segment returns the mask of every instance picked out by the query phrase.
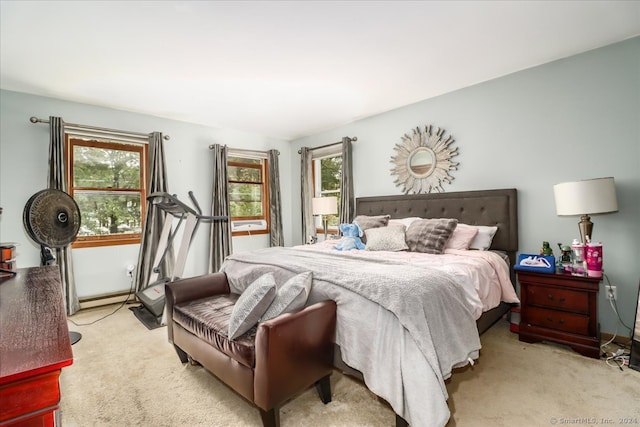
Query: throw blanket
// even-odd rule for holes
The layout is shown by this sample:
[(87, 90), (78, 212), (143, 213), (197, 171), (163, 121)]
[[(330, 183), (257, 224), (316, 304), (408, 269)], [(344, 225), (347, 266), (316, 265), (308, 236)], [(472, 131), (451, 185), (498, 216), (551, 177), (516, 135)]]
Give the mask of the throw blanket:
[(294, 275), (307, 271), (313, 271), (313, 287), (321, 287), (325, 283), (342, 287), (378, 304), (394, 314), (416, 343), (439, 383), (444, 400), (448, 397), (444, 382), (450, 375), (453, 368), (466, 365), (470, 358), (477, 358), (481, 346), (474, 317), (465, 302), (464, 290), (448, 273), (378, 260), (351, 259), (336, 253), (323, 253), (279, 247), (275, 247), (229, 255), (221, 269), (227, 274), (232, 289), (243, 290), (258, 277), (267, 272), (273, 272), (278, 283), (282, 283)]

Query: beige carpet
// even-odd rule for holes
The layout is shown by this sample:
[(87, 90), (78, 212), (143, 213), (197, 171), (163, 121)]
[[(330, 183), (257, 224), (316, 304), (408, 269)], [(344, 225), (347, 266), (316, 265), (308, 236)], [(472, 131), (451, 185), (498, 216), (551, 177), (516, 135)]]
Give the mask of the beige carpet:
[[(125, 307), (88, 327), (69, 324), (70, 329), (82, 333), (82, 340), (73, 346), (74, 364), (63, 369), (61, 376), (61, 418), (63, 427), (124, 426), (261, 426), (260, 418), (257, 410), (200, 367), (182, 365), (166, 337), (166, 327), (150, 331)], [(501, 321), (483, 335), (481, 356), (475, 367), (458, 370), (447, 385), (452, 416), (448, 426), (546, 426), (556, 424), (598, 425), (609, 419), (613, 425), (621, 425), (621, 418), (631, 419), (631, 425), (640, 425), (640, 372), (611, 368), (602, 361), (585, 358), (564, 347), (551, 344), (529, 344), (518, 342), (517, 335), (510, 333), (507, 322)], [(281, 426), (393, 426), (395, 422), (393, 411), (359, 382), (335, 371), (331, 378), (333, 402), (323, 406), (313, 387), (287, 404), (281, 410)], [(115, 306), (80, 311), (72, 319), (77, 323), (89, 323), (113, 311)]]

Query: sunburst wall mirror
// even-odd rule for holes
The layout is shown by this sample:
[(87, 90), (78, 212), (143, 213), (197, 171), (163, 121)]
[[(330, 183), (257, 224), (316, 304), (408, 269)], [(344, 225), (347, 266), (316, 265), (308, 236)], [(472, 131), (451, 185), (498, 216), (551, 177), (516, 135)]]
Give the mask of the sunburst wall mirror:
[(418, 127), (414, 129), (411, 135), (406, 134), (401, 137), (401, 142), (394, 147), (396, 154), (390, 158), (394, 165), (390, 172), (397, 177), (394, 182), (405, 194), (414, 193), (414, 194), (427, 193), (434, 191), (443, 192), (442, 182), (452, 183), (453, 178), (448, 171), (456, 170), (459, 163), (451, 161), (452, 157), (458, 155), (458, 148), (448, 148), (455, 140), (450, 136), (444, 138), (444, 130), (427, 125), (422, 130)]

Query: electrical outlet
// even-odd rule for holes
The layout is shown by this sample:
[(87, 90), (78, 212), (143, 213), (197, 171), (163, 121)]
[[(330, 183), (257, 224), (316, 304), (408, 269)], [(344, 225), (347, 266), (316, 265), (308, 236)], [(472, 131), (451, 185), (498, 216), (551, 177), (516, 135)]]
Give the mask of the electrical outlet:
[(131, 264), (130, 264), (126, 266), (126, 273), (128, 277), (132, 277), (135, 270), (135, 265)]
[(616, 286), (611, 286), (607, 288), (607, 299), (609, 300), (613, 299), (613, 300), (617, 301), (617, 290)]

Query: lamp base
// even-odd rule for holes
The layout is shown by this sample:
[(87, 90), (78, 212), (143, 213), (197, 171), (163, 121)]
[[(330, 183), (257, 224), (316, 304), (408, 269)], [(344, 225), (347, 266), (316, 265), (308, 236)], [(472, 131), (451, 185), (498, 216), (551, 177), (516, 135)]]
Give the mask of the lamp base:
[(578, 224), (582, 243), (585, 244), (592, 238), (593, 223), (590, 220), (590, 216), (587, 214), (582, 215)]
[(328, 230), (328, 218), (325, 216), (323, 216), (322, 220), (323, 224), (324, 238), (325, 242), (327, 240)]

